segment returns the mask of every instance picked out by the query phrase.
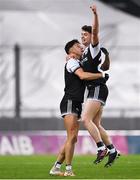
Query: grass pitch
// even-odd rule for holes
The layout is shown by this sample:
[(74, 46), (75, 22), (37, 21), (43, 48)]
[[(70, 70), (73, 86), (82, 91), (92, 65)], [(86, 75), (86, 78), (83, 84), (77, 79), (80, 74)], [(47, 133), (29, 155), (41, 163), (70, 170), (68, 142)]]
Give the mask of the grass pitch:
[[(88, 155), (80, 156), (74, 156), (73, 163), (73, 169), (76, 175), (75, 177), (63, 177), (51, 176), (49, 175), (49, 171), (53, 164), (56, 159), (56, 156), (47, 155), (45, 156), (1, 156), (0, 159), (0, 179), (69, 179), (122, 179), (140, 179), (140, 155), (124, 155), (117, 159), (113, 166), (109, 168), (104, 168), (104, 164), (106, 163), (107, 159), (106, 157), (100, 164), (96, 165), (92, 163), (95, 158), (95, 156)], [(63, 170), (64, 170), (65, 166), (62, 166)]]

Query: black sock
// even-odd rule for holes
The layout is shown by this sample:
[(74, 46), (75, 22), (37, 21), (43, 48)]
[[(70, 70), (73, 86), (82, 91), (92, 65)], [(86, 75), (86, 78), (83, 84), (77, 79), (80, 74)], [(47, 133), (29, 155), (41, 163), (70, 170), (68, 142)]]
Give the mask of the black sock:
[(104, 146), (104, 143), (101, 141), (97, 143), (97, 146), (98, 148)]
[(111, 154), (116, 153), (117, 150), (116, 149), (113, 144), (111, 144), (106, 147), (109, 149), (109, 153)]
[(57, 161), (56, 163), (61, 165), (62, 163)]
[(115, 148), (113, 144), (109, 144), (111, 145), (107, 145), (107, 148), (110, 150), (114, 148)]

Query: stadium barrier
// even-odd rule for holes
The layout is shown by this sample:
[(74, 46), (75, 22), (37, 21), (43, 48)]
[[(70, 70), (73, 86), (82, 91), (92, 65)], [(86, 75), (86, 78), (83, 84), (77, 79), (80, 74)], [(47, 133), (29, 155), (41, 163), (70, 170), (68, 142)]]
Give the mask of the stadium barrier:
[[(22, 155), (43, 154), (57, 154), (60, 147), (63, 143), (65, 140), (66, 136), (66, 132), (64, 131), (30, 131), (16, 132), (12, 131), (14, 132), (6, 132), (0, 133), (0, 155)], [(113, 142), (118, 150), (123, 154), (136, 154), (140, 153), (140, 130), (134, 130), (130, 131), (108, 131), (109, 135), (110, 135)], [(94, 142), (89, 135), (88, 132), (83, 130), (84, 131), (79, 131), (78, 141), (76, 145), (75, 154), (95, 154), (97, 149), (96, 150), (96, 146)]]

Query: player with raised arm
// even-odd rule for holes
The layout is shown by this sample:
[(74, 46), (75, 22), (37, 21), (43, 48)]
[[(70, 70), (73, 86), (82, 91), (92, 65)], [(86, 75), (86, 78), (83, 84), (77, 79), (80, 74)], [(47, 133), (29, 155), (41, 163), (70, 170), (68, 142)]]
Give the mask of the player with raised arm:
[[(95, 131), (95, 127), (98, 128), (100, 134), (102, 139), (106, 146), (109, 150), (109, 157), (108, 161), (105, 165), (105, 167), (111, 166), (118, 154), (117, 150), (116, 149), (112, 143), (105, 129), (102, 127), (101, 123), (101, 119), (103, 108), (103, 104), (104, 106), (108, 95), (108, 89), (106, 85), (106, 80), (103, 78), (99, 78), (101, 79), (86, 81), (85, 83), (88, 90), (88, 92), (87, 99), (85, 103), (83, 112), (82, 119), (86, 128), (97, 144), (98, 150), (97, 157), (95, 161), (93, 162), (96, 164), (102, 161), (103, 158), (105, 157), (106, 153), (103, 153), (104, 148), (101, 148), (102, 142), (98, 143), (96, 137)], [(99, 39), (98, 32), (99, 34), (99, 23), (97, 10), (95, 5), (94, 4), (91, 8), (91, 9), (93, 13), (93, 26), (88, 26), (86, 25), (82, 27), (81, 38), (83, 46), (84, 44), (85, 46), (85, 50), (83, 56), (82, 63), (84, 71), (88, 72), (97, 73), (101, 72), (108, 69), (110, 64), (108, 51), (104, 48), (100, 48)], [(105, 55), (106, 59), (105, 63), (103, 63), (101, 55), (102, 51)]]

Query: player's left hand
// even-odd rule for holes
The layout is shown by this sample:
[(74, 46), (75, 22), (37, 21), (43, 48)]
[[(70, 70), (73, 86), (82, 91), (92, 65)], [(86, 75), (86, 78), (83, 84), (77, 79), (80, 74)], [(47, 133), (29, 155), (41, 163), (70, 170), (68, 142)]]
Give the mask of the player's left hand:
[(106, 72), (104, 77), (106, 81), (109, 79), (109, 73), (108, 75)]
[(74, 54), (71, 54), (66, 56), (66, 61), (67, 61), (72, 58), (73, 58), (74, 60), (75, 56)]
[(97, 12), (96, 5), (94, 5), (90, 7), (93, 13), (96, 14)]

